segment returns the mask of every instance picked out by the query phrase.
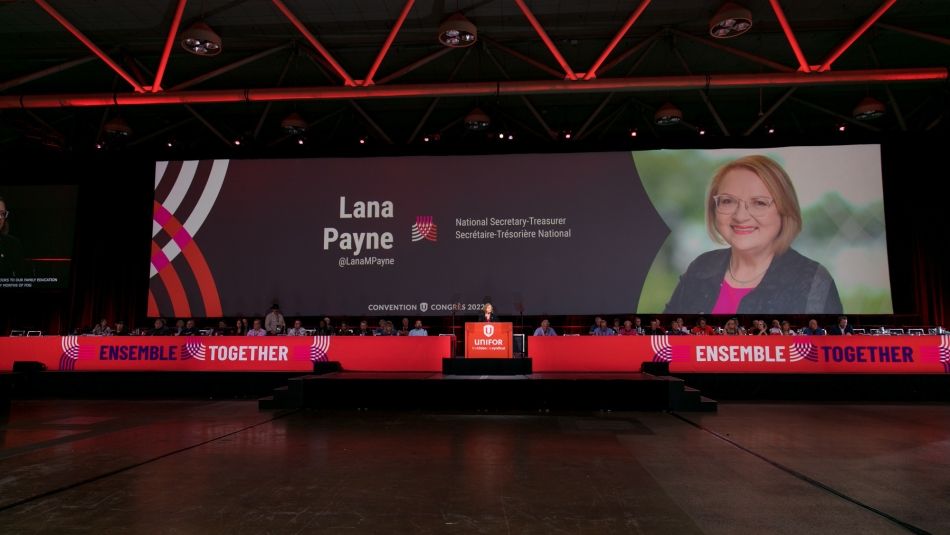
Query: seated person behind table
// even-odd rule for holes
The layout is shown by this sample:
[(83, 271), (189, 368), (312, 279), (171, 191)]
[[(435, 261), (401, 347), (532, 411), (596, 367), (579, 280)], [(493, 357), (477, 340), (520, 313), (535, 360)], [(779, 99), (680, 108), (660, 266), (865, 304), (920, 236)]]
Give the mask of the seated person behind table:
[(593, 335), (595, 330), (599, 328), (603, 319), (599, 316), (598, 316), (596, 317), (595, 317), (593, 325), (590, 327), (589, 332), (590, 335)]
[(810, 319), (807, 327), (803, 329), (802, 334), (805, 335), (825, 335), (827, 334), (826, 330), (820, 327), (815, 319)]
[(248, 330), (246, 336), (267, 336), (267, 331), (262, 328), (260, 319), (254, 319), (253, 321), (252, 328)]
[(112, 336), (128, 336), (129, 334), (125, 327), (125, 323), (120, 320), (115, 322), (115, 326), (112, 332)]
[(705, 317), (699, 317), (696, 324), (691, 331), (692, 334), (697, 335), (711, 335), (715, 334), (715, 330), (707, 324)]
[(839, 316), (837, 325), (831, 327), (828, 331), (828, 335), (853, 335), (854, 333), (852, 326), (848, 324), (848, 320), (846, 316)]
[(234, 329), (228, 326), (226, 320), (220, 320), (217, 326), (212, 333), (213, 336), (229, 336), (234, 334)]
[(601, 318), (599, 327), (595, 329), (592, 333), (593, 336), (613, 336), (617, 334), (612, 328), (608, 327), (606, 320), (602, 319)]
[(768, 330), (766, 329), (765, 320), (753, 320), (752, 329), (748, 334), (753, 335), (768, 335)]
[(362, 320), (359, 325), (359, 329), (354, 333), (357, 336), (373, 336), (374, 332), (368, 328), (368, 323), (366, 320)]
[(550, 323), (548, 319), (543, 319), (541, 322), (539, 327), (534, 331), (533, 336), (556, 336), (557, 334), (554, 329), (550, 327)]
[(280, 311), (278, 304), (274, 304), (265, 318), (264, 327), (268, 334), (277, 334), (284, 331), (286, 328), (285, 318)]
[(684, 331), (680, 323), (681, 319), (674, 319), (671, 323), (670, 330), (666, 333), (669, 335), (673, 335), (677, 336), (689, 334)]
[(329, 327), (325, 320), (319, 320), (318, 326), (316, 330), (316, 334), (322, 336), (327, 336), (335, 334), (330, 326)]
[(378, 321), (378, 325), (376, 329), (374, 329), (373, 334), (377, 336), (381, 335), (385, 329), (386, 324), (387, 320), (383, 319), (379, 319)]
[(417, 319), (414, 324), (414, 328), (408, 332), (408, 336), (428, 336), (428, 332), (423, 326), (422, 321)]
[(618, 335), (625, 336), (637, 335), (641, 334), (633, 326), (633, 322), (629, 320), (625, 320), (622, 326), (618, 332)]
[(726, 323), (723, 328), (723, 335), (737, 335), (744, 334), (740, 327), (736, 318), (730, 318)]
[(164, 319), (158, 318), (154, 320), (153, 328), (147, 331), (147, 335), (154, 336), (168, 336), (172, 334), (172, 330), (166, 327)]
[(645, 331), (645, 335), (665, 335), (666, 333), (662, 327), (659, 319), (653, 319), (650, 321), (650, 325)]
[(408, 336), (410, 331), (410, 323), (408, 318), (403, 318), (401, 321), (401, 328), (397, 331), (397, 335), (402, 336)]
[(286, 335), (289, 336), (306, 336), (306, 330), (302, 326), (301, 320), (295, 320), (292, 328), (288, 329)]
[(337, 332), (337, 335), (342, 336), (350, 336), (354, 335), (353, 329), (349, 328), (346, 321), (341, 321), (341, 326)]
[(196, 322), (192, 319), (188, 319), (186, 322), (184, 327), (179, 333), (180, 336), (196, 336), (200, 335), (199, 329), (196, 326)]
[(796, 334), (792, 329), (789, 321), (785, 320), (781, 322), (781, 329), (780, 334), (786, 336), (791, 336)]
[(396, 336), (397, 334), (391, 321), (386, 321), (383, 327), (382, 332), (377, 336)]
[(633, 324), (633, 328), (637, 331), (638, 334), (644, 334), (645, 330), (642, 324), (642, 321), (640, 317), (635, 317), (634, 320)]
[(108, 326), (108, 322), (104, 317), (101, 321), (92, 328), (91, 334), (99, 336), (108, 336), (112, 334), (112, 329)]
[(771, 327), (768, 331), (770, 335), (778, 335), (782, 334), (781, 324), (778, 319), (773, 319)]

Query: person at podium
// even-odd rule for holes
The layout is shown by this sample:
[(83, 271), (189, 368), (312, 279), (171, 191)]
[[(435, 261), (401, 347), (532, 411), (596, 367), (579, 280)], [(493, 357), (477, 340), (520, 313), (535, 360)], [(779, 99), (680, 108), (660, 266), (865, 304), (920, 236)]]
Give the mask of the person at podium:
[(495, 314), (493, 305), (489, 302), (484, 304), (482, 312), (479, 316), (478, 321), (481, 322), (494, 322), (498, 321), (496, 314)]

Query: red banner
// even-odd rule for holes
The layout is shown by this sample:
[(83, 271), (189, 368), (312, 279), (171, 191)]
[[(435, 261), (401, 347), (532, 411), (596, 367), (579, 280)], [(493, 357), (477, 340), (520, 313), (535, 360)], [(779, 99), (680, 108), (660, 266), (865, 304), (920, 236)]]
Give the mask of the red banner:
[(535, 372), (578, 371), (638, 371), (642, 362), (669, 362), (671, 373), (816, 373), (923, 374), (950, 373), (950, 336), (684, 336), (569, 337), (529, 337), (528, 348)]
[(11, 371), (14, 361), (36, 361), (44, 363), (50, 370), (107, 371), (312, 371), (315, 361), (339, 361), (344, 369), (356, 371), (441, 371), (441, 359), (452, 354), (454, 337), (339, 337), (335, 336), (297, 337), (71, 337), (22, 337), (0, 338), (0, 371)]
[[(641, 362), (669, 362), (672, 373), (834, 373), (925, 374), (950, 373), (950, 336), (818, 336), (814, 337), (688, 336), (569, 337), (528, 337), (528, 350), (536, 372), (572, 371), (583, 372), (639, 371)], [(452, 354), (454, 337), (315, 337), (24, 337), (0, 338), (0, 371), (11, 371), (14, 361), (41, 361), (51, 370), (108, 371), (311, 371), (314, 361), (339, 361), (344, 369), (356, 371), (441, 371), (441, 359)]]

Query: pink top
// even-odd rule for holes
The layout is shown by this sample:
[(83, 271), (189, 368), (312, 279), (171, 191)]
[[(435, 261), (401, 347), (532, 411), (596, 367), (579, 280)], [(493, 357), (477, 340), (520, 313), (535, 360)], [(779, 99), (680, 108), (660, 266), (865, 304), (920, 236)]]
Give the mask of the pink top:
[(724, 279), (722, 282), (720, 292), (711, 314), (736, 314), (740, 303), (743, 298), (755, 288), (734, 288)]

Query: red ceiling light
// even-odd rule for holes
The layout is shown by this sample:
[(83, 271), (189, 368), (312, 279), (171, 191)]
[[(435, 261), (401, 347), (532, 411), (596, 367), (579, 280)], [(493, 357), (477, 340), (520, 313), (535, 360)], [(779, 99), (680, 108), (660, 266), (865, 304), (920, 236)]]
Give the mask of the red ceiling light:
[(683, 118), (683, 114), (681, 110), (672, 104), (668, 102), (660, 107), (655, 113), (654, 118), (655, 123), (660, 126), (669, 126), (677, 124), (681, 122)]
[(281, 121), (281, 128), (290, 135), (298, 135), (304, 133), (308, 126), (307, 122), (296, 112), (292, 112)]
[(445, 46), (452, 48), (461, 48), (474, 45), (477, 40), (477, 27), (461, 13), (455, 13), (444, 20), (439, 27), (439, 41)]
[(219, 54), (222, 49), (222, 38), (206, 24), (202, 22), (197, 22), (181, 33), (181, 44), (184, 49), (193, 54), (201, 56), (214, 56)]
[(870, 96), (865, 96), (853, 110), (852, 114), (855, 119), (862, 120), (864, 121), (877, 119), (884, 115), (886, 108), (884, 103)]
[(752, 26), (752, 15), (750, 10), (742, 6), (732, 2), (725, 2), (719, 9), (709, 22), (709, 32), (712, 37), (722, 39), (735, 37), (746, 33)]
[(120, 116), (115, 116), (103, 125), (103, 130), (108, 134), (119, 137), (129, 137), (132, 133), (132, 129), (128, 123)]
[(480, 108), (476, 107), (464, 117), (464, 122), (465, 126), (468, 130), (475, 131), (483, 131), (489, 127), (491, 123), (490, 117), (483, 111)]

